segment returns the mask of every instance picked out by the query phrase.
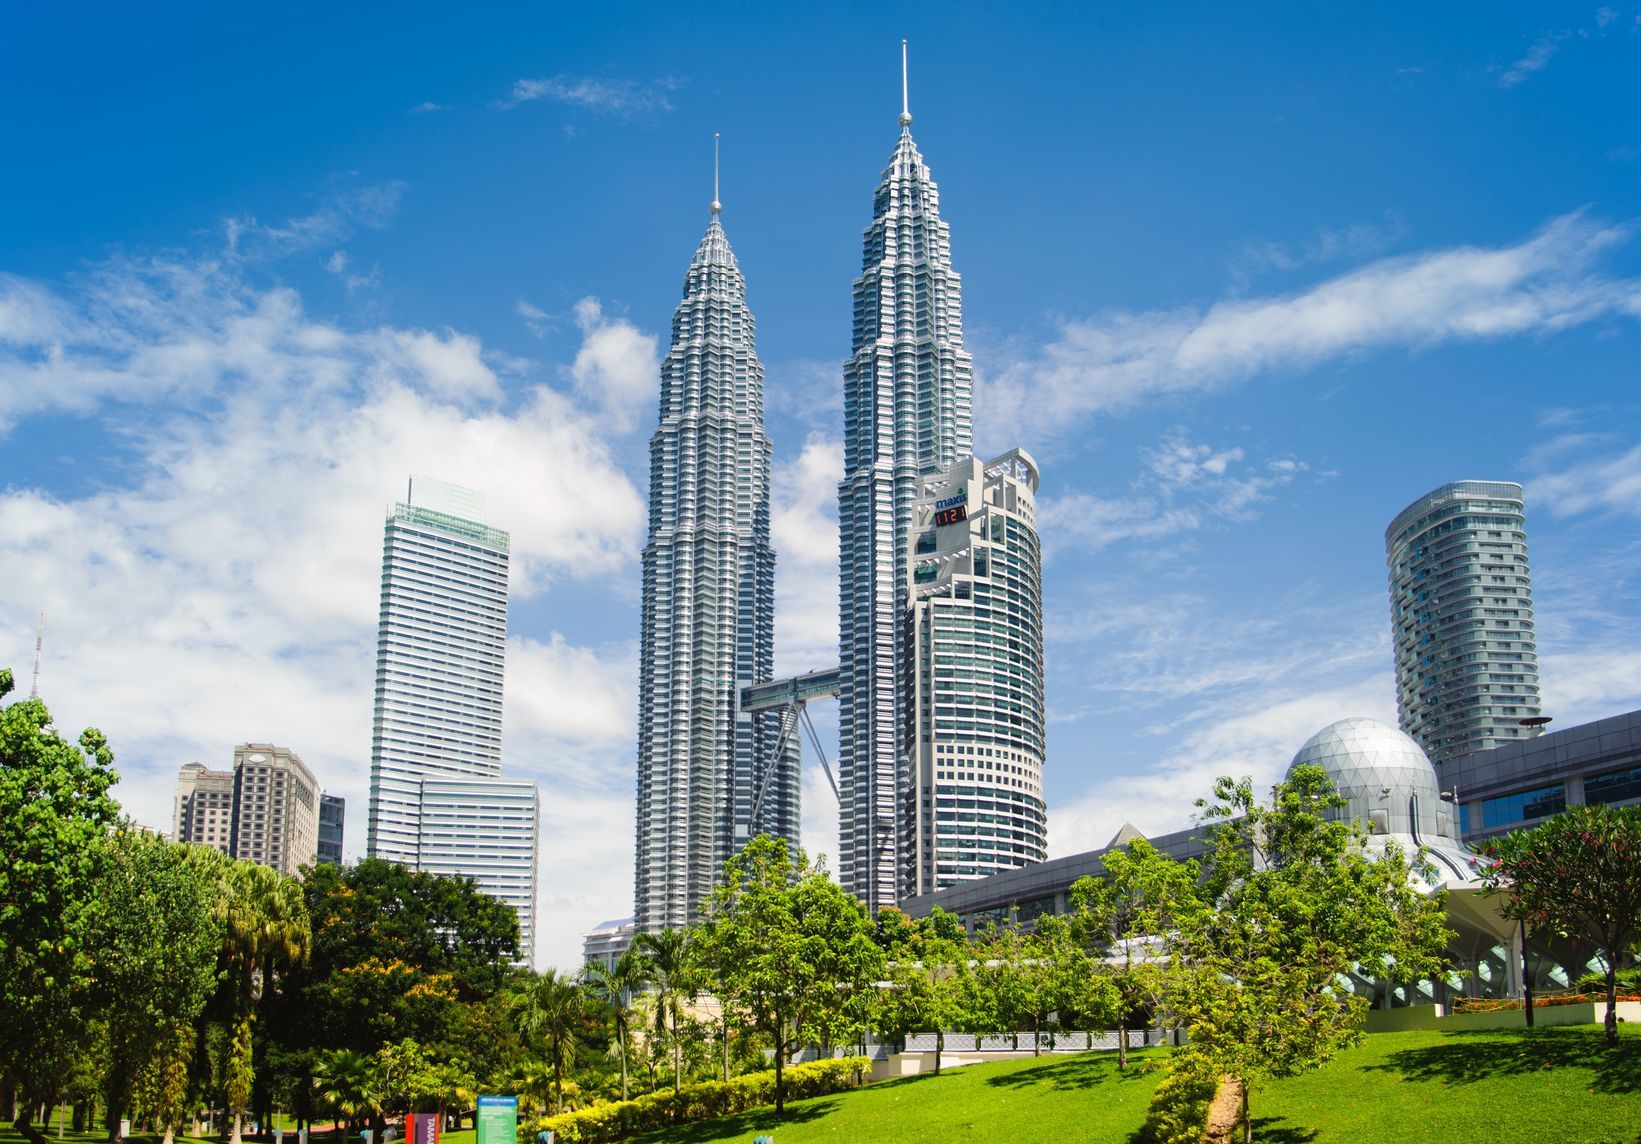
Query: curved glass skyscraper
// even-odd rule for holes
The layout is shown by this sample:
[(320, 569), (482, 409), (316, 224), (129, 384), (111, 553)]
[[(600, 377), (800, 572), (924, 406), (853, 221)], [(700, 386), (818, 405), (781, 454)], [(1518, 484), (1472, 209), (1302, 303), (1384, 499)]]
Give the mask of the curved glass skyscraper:
[(780, 716), (739, 712), (739, 687), (769, 679), (773, 668), (774, 556), (769, 539), (771, 445), (763, 424), (763, 369), (755, 353), (755, 322), (746, 304), (744, 279), (720, 223), (715, 200), (710, 222), (684, 277), (683, 299), (673, 317), (671, 347), (661, 367), (660, 424), (652, 438), (648, 538), (643, 554), (634, 920), (643, 932), (693, 923), (727, 860), (751, 834), (766, 832), (797, 842), (800, 782), (795, 751), (773, 761)]
[(1444, 485), (1417, 499), (1394, 518), (1386, 533), (1400, 726), (1438, 767), (1455, 756), (1490, 748), (1531, 733), (1520, 722), (1541, 713), (1522, 492), (1520, 484), (1469, 480)]
[(865, 231), (863, 271), (853, 284), (853, 351), (844, 368), (845, 474), (840, 486), (840, 881), (872, 911), (897, 902), (901, 798), (908, 781), (904, 733), (905, 674), (897, 654), (906, 603), (907, 537), (920, 480), (971, 455), (972, 363), (963, 346), (960, 278), (952, 268), (949, 225), (940, 217), (938, 191), (910, 133), (911, 115), (902, 110), (900, 138), (874, 195), (874, 219)]

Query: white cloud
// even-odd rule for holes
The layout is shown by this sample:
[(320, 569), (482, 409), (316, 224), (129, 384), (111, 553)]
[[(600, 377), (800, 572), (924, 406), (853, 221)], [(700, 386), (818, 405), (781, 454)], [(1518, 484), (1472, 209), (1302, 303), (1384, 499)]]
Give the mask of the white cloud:
[(837, 440), (812, 434), (796, 459), (776, 465), (772, 483), (771, 533), (776, 555), (776, 652), (778, 677), (837, 664), (838, 658), (838, 572), (839, 546), (836, 510), (837, 486), (843, 471), (843, 445)]
[(413, 113), (418, 114), (425, 114), (439, 112), (448, 110), (448, 107), (432, 101), (425, 101), (408, 109)]
[(524, 103), (543, 100), (624, 119), (667, 113), (673, 109), (668, 93), (679, 85), (670, 78), (645, 85), (630, 79), (601, 79), (560, 75), (556, 77), (519, 79), (514, 83), (509, 98), (499, 103), (500, 108), (510, 109)]
[(575, 303), (574, 317), (584, 339), (569, 373), (578, 394), (601, 409), (619, 433), (631, 432), (645, 414), (653, 415), (659, 380), (660, 365), (657, 336), (643, 332), (626, 319), (607, 317), (598, 298), (586, 297)]
[[(97, 411), (108, 418), (119, 454), (87, 492), (58, 496), (15, 484), (0, 495), (0, 558), (8, 589), (0, 599), (0, 642), (5, 662), (26, 667), (38, 610), (48, 614), (43, 692), (63, 728), (97, 724), (111, 737), (123, 778), (116, 795), (144, 823), (168, 825), (177, 765), (194, 760), (223, 766), (235, 742), (274, 741), (298, 750), (328, 788), (349, 798), (349, 849), (362, 850), (366, 812), (373, 657), (384, 514), (410, 472), (428, 472), (487, 492), (492, 523), (511, 531), (514, 597), (542, 594), (561, 581), (603, 582), (634, 567), (645, 520), (640, 495), (612, 458), (596, 413), (555, 389), (495, 371), (477, 339), (452, 331), (346, 328), (308, 317), (295, 291), (255, 286), (223, 263), (119, 262), (102, 267), (62, 294), (14, 277), (0, 284), (9, 337), (0, 344), (0, 417), (13, 422), (37, 413)], [(630, 802), (630, 781), (613, 761), (630, 756), (631, 648), (581, 648), (553, 633), (540, 640), (516, 635), (510, 648), (508, 762), (547, 777), (546, 800), (577, 792), (553, 814), (586, 822), (589, 804)], [(543, 870), (577, 862), (548, 838)]]
[[(1162, 833), (1190, 826), (1194, 799), (1209, 795), (1216, 776), (1251, 777), (1257, 789), (1265, 789), (1281, 777), (1294, 754), (1312, 734), (1337, 719), (1363, 715), (1395, 725), (1394, 690), (1389, 673), (1377, 673), (1330, 688), (1289, 695), (1239, 711), (1202, 719), (1196, 729), (1184, 735), (1153, 767), (1141, 772), (1118, 775), (1092, 784), (1072, 800), (1050, 803), (1050, 856), (1071, 854), (1105, 846), (1126, 821), (1147, 834)], [(1050, 766), (1071, 761), (1050, 759)]]
[(476, 338), (447, 330), (444, 336), (421, 330), (384, 330), (383, 362), (389, 369), (413, 371), (421, 385), (435, 396), (464, 403), (474, 400), (493, 401), (501, 397), (501, 387), (495, 373), (482, 361), (480, 344)]
[(1299, 369), (1327, 359), (1394, 346), (1424, 348), (1447, 342), (1552, 333), (1609, 316), (1641, 317), (1641, 281), (1606, 276), (1595, 266), (1602, 254), (1629, 240), (1631, 230), (1575, 214), (1554, 219), (1533, 236), (1515, 245), (1497, 248), (1463, 247), (1381, 260), (1294, 294), (1221, 302), (1204, 311), (1111, 312), (1062, 323), (1055, 338), (1035, 350), (1000, 355), (1000, 366), (983, 381), (976, 401), (989, 435), (997, 441), (1058, 442), (1075, 434), (1090, 416), (1120, 412), (1155, 399), (1226, 387), (1260, 373)]

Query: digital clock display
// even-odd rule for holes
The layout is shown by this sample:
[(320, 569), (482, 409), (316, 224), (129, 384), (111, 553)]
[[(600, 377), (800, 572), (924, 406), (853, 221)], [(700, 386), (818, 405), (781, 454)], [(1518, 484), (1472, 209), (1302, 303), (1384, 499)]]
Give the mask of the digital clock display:
[(955, 524), (965, 521), (967, 516), (966, 505), (959, 504), (955, 506), (938, 510), (934, 515), (934, 524), (939, 527)]

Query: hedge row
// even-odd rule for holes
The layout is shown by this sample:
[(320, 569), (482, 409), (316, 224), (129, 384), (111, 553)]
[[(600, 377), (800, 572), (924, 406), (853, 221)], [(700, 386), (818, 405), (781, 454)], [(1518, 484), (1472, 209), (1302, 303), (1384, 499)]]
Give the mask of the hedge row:
[[(1478, 1013), (1519, 1010), (1524, 1008), (1523, 998), (1477, 998), (1465, 997), (1454, 1000), (1453, 1010), (1454, 1014)], [(1568, 1005), (1593, 1004), (1604, 1007), (1606, 1003), (1605, 989), (1599, 992), (1582, 993), (1570, 992), (1547, 994), (1534, 994), (1534, 1009)], [(1630, 990), (1620, 987), (1616, 1001), (1641, 1001), (1641, 991)]]
[[(700, 1082), (683, 1086), (676, 1094), (669, 1089), (625, 1101), (601, 1103), (588, 1108), (521, 1123), (519, 1130), (519, 1144), (535, 1144), (536, 1134), (544, 1129), (553, 1132), (556, 1144), (605, 1144), (637, 1133), (659, 1129), (674, 1124), (732, 1115), (775, 1102), (775, 1072), (768, 1070), (721, 1081)], [(821, 1060), (789, 1067), (784, 1070), (785, 1099), (792, 1100), (825, 1095), (859, 1085), (872, 1064), (865, 1056)]]

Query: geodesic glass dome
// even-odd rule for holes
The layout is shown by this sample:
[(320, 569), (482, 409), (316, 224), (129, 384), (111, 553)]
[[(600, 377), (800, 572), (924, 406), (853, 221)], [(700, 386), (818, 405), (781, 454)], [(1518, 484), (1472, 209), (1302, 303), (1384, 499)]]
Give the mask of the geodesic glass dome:
[(1312, 736), (1298, 751), (1288, 769), (1305, 764), (1321, 765), (1347, 803), (1341, 815), (1359, 820), (1374, 834), (1406, 835), (1429, 844), (1441, 840), (1457, 844), (1458, 834), (1451, 805), (1442, 801), (1435, 769), (1419, 746), (1404, 733), (1375, 719), (1355, 717), (1334, 722)]

